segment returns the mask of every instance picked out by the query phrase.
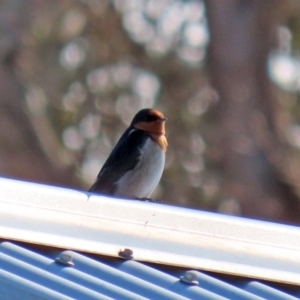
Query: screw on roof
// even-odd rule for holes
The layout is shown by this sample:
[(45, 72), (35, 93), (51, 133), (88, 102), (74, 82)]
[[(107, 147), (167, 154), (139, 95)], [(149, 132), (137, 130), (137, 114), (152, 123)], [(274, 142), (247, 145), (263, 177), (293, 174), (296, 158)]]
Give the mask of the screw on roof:
[(184, 275), (180, 277), (180, 281), (185, 282), (183, 283), (194, 285), (198, 285), (199, 283), (197, 279), (197, 275), (195, 271), (186, 271)]
[(126, 249), (121, 249), (118, 253), (119, 257), (126, 259), (133, 259), (133, 251), (130, 249), (128, 248), (124, 248)]
[(67, 266), (73, 267), (74, 265), (74, 263), (72, 261), (72, 255), (62, 252), (61, 254), (60, 252), (59, 258), (58, 256), (55, 260), (56, 263)]

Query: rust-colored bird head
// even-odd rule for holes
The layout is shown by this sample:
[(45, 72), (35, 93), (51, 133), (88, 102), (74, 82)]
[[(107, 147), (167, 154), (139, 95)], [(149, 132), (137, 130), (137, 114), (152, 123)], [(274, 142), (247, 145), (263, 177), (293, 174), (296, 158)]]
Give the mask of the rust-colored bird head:
[(142, 109), (136, 114), (131, 123), (131, 124), (134, 128), (142, 130), (147, 132), (152, 135), (161, 136), (165, 134), (165, 122), (167, 119), (160, 111), (153, 109)]

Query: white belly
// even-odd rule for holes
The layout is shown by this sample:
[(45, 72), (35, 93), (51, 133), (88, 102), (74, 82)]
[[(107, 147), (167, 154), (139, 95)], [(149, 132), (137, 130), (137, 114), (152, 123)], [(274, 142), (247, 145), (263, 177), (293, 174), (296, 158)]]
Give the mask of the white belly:
[(134, 170), (128, 171), (117, 183), (117, 189), (115, 195), (125, 197), (149, 198), (157, 185), (162, 175), (164, 167), (165, 161), (165, 154), (159, 146), (154, 141), (149, 138), (143, 148), (139, 163)]

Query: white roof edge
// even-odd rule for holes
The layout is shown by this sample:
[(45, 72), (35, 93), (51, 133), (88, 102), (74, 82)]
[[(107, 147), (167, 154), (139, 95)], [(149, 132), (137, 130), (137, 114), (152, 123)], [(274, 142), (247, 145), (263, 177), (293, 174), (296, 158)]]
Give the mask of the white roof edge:
[(160, 204), (129, 200), (124, 200), (92, 195), (84, 192), (9, 179), (0, 178), (0, 238), (70, 249), (112, 256), (117, 256), (121, 249), (128, 248), (133, 251), (132, 257), (137, 260), (211, 271), (294, 284), (300, 284), (300, 229), (296, 227), (206, 212)]

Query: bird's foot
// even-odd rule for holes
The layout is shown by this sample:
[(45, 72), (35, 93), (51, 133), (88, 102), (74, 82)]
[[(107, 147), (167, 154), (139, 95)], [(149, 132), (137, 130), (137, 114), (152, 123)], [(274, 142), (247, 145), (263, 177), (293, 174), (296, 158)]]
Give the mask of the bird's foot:
[(140, 201), (150, 202), (157, 203), (162, 203), (162, 200), (158, 199), (153, 199), (145, 197), (141, 198), (137, 198), (139, 197), (135, 198)]

